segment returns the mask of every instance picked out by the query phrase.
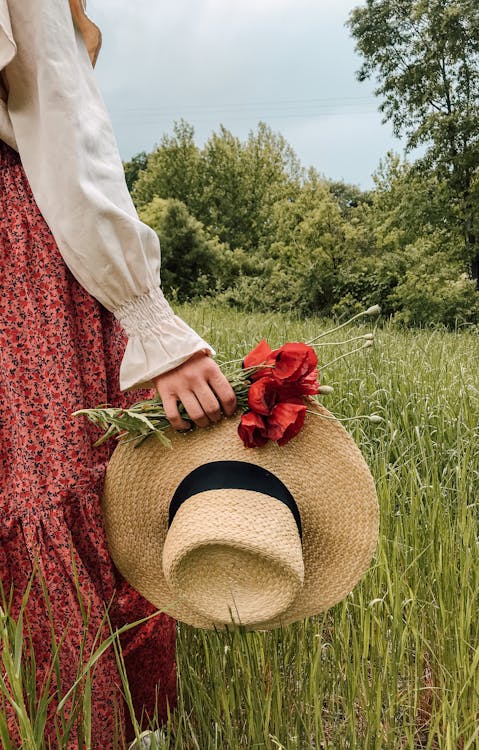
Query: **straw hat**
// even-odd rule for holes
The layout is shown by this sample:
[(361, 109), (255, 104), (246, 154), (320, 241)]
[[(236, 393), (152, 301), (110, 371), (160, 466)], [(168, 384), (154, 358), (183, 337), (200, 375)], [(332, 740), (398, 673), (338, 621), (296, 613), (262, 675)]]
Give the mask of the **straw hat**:
[(201, 628), (223, 627), (233, 621), (251, 629), (266, 630), (322, 612), (346, 596), (366, 571), (378, 541), (378, 503), (371, 474), (357, 446), (339, 422), (321, 406), (313, 406), (318, 414), (308, 414), (302, 431), (283, 448), (272, 442), (261, 448), (246, 449), (237, 434), (239, 418), (226, 419), (215, 425), (184, 434), (171, 431), (172, 451), (151, 438), (136, 450), (131, 443), (117, 446), (108, 467), (104, 489), (103, 508), (110, 553), (120, 572), (146, 599), (179, 620)]

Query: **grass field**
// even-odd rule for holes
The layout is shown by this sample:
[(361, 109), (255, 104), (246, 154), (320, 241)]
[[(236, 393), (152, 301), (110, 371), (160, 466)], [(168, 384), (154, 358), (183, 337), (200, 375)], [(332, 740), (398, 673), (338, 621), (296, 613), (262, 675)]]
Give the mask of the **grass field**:
[[(178, 646), (179, 706), (170, 723), (177, 750), (256, 749), (400, 750), (411, 749), (466, 750), (479, 747), (479, 427), (479, 343), (477, 331), (448, 332), (432, 331), (401, 332), (379, 325), (375, 347), (328, 367), (321, 373), (321, 382), (334, 386), (335, 393), (322, 400), (335, 415), (346, 418), (375, 413), (385, 420), (378, 426), (362, 419), (350, 422), (349, 429), (365, 455), (377, 484), (381, 518), (380, 542), (370, 570), (346, 600), (323, 615), (271, 633), (211, 633), (180, 625)], [(327, 327), (321, 320), (295, 321), (279, 315), (250, 315), (212, 309), (205, 304), (181, 309), (180, 314), (227, 358), (239, 358), (264, 336), (274, 346), (289, 340), (308, 340)], [(335, 358), (337, 347), (320, 349), (320, 363)], [(369, 323), (339, 337), (371, 331)]]

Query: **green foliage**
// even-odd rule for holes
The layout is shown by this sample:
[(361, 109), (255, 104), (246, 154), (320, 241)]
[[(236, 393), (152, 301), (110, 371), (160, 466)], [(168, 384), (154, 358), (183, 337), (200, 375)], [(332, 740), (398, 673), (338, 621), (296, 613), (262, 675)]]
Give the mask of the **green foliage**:
[(301, 168), (295, 155), (282, 136), (275, 134), (264, 123), (260, 123), (256, 133), (251, 132), (246, 142), (242, 143), (228, 131), (222, 127), (219, 134), (213, 134), (206, 144), (203, 152), (202, 191), (203, 196), (202, 219), (206, 225), (212, 227), (222, 241), (226, 242), (232, 247), (241, 247), (247, 250), (256, 249), (269, 244), (271, 228), (270, 216), (277, 200), (293, 199), (299, 187)]
[(242, 274), (234, 284), (217, 296), (217, 300), (240, 310), (251, 311), (269, 311), (273, 310), (287, 312), (295, 310), (299, 313), (307, 311), (301, 296), (302, 289), (301, 280), (296, 279), (292, 270), (268, 259), (263, 259), (255, 266), (254, 273)]
[(479, 321), (479, 301), (474, 282), (464, 273), (458, 277), (456, 264), (452, 263), (447, 252), (437, 251), (433, 238), (421, 238), (407, 248), (407, 268), (404, 275), (390, 295), (389, 302), (398, 311), (393, 319), (406, 324), (424, 325), (435, 323), (448, 325), (452, 324), (473, 323)]
[(162, 198), (174, 198), (184, 203), (193, 213), (198, 201), (198, 188), (200, 157), (200, 151), (194, 141), (194, 128), (182, 120), (175, 124), (172, 136), (164, 135), (157, 149), (150, 154), (146, 168), (140, 173), (133, 190), (132, 196), (135, 203), (140, 208), (151, 202), (155, 196)]
[[(362, 190), (357, 185), (351, 185), (342, 181), (327, 180), (329, 190), (338, 203), (343, 214), (347, 216), (352, 210), (365, 203), (369, 203), (371, 199), (370, 193)], [(309, 169), (309, 178), (315, 174), (315, 169)]]
[(148, 161), (148, 155), (143, 151), (132, 157), (130, 161), (123, 163), (123, 166), (125, 174), (125, 178), (129, 191), (132, 192), (141, 172), (146, 169)]
[(335, 312), (352, 309), (351, 303), (381, 303), (384, 313), (407, 325), (435, 323), (453, 326), (459, 321), (478, 322), (477, 293), (467, 275), (467, 266), (463, 258), (460, 233), (454, 220), (454, 208), (443, 204), (447, 197), (447, 186), (433, 175), (425, 175), (390, 154), (381, 164), (375, 178), (376, 189), (372, 193), (372, 200), (357, 213), (358, 223), (350, 222), (352, 245), (364, 251), (353, 257), (342, 285), (343, 298), (335, 306)]
[(294, 153), (281, 135), (274, 134), (265, 124), (260, 123), (256, 133), (251, 132), (244, 143), (223, 127), (211, 136), (201, 151), (195, 144), (193, 128), (182, 121), (175, 125), (173, 136), (164, 136), (158, 148), (149, 156), (147, 168), (141, 172), (133, 191), (133, 199), (140, 209), (155, 197), (172, 198), (182, 201), (193, 215), (207, 227), (211, 234), (234, 248), (255, 249), (268, 242), (270, 227), (270, 214), (277, 200), (294, 195), (299, 187), (302, 169)]
[(258, 273), (257, 260), (240, 248), (231, 249), (207, 232), (204, 226), (190, 214), (186, 206), (178, 200), (154, 197), (152, 201), (139, 210), (140, 218), (156, 232), (160, 240), (162, 253), (162, 286), (168, 296), (180, 302), (206, 296), (216, 296), (226, 289), (233, 287), (243, 275), (251, 276)]
[(185, 205), (177, 200), (154, 197), (152, 201), (140, 210), (140, 218), (159, 234), (162, 250), (162, 285), (167, 295), (182, 301), (206, 294), (215, 284), (215, 272), (221, 253), (221, 249), (217, 242), (208, 238), (201, 223), (189, 214)]
[[(479, 8), (475, 0), (403, 0), (399, 3), (394, 0), (366, 0), (365, 6), (355, 8), (350, 15), (349, 26), (364, 61), (358, 74), (359, 80), (376, 77), (378, 84), (376, 92), (383, 100), (381, 107), (386, 119), (391, 120), (396, 136), (406, 132), (411, 146), (432, 142), (435, 149), (442, 143), (452, 148), (443, 154), (453, 162), (462, 139), (465, 154), (478, 129), (473, 121), (478, 112), (479, 79), (477, 72), (479, 57)], [(454, 148), (454, 135), (458, 139)]]
[[(312, 169), (306, 172), (283, 137), (262, 123), (243, 142), (222, 126), (201, 149), (195, 144), (193, 127), (182, 121), (176, 124), (172, 136), (164, 136), (156, 150), (147, 157), (139, 155), (124, 167), (137, 205), (142, 209), (157, 198), (179, 200), (202, 226), (190, 224), (184, 236), (171, 223), (160, 228), (166, 257), (165, 286), (185, 298), (200, 295), (219, 296), (230, 304), (246, 310), (293, 310), (306, 315), (318, 312), (339, 314), (365, 304), (381, 304), (385, 313), (406, 325), (437, 323), (453, 327), (459, 321), (475, 322), (478, 318), (477, 295), (467, 277), (473, 278), (479, 291), (479, 6), (475, 0), (368, 0), (350, 13), (349, 26), (363, 60), (358, 79), (375, 78), (385, 120), (391, 121), (396, 135), (406, 135), (409, 150), (421, 145), (424, 151), (412, 166), (389, 153), (376, 171), (374, 189), (366, 193), (341, 181), (328, 181)], [(185, 228), (185, 216), (178, 214), (175, 219)]]
[[(180, 121), (171, 136), (165, 136), (157, 150), (147, 158), (147, 167), (139, 172), (133, 193), (143, 219), (155, 229), (161, 240), (163, 256), (163, 284), (168, 295), (180, 300), (205, 296), (247, 311), (294, 311), (302, 315), (354, 312), (358, 308), (380, 303), (385, 314), (406, 325), (436, 323), (453, 327), (460, 321), (478, 321), (477, 296), (467, 280), (470, 258), (465, 257), (461, 207), (450, 199), (451, 184), (437, 172), (431, 172), (406, 163), (390, 152), (383, 160), (374, 176), (374, 189), (366, 193), (346, 183), (328, 181), (312, 168), (305, 172), (284, 139), (262, 124), (243, 142), (222, 127), (201, 149), (195, 145), (193, 128)], [(479, 180), (473, 183), (474, 195), (479, 199)]]
[(448, 203), (457, 207), (456, 220), (463, 237), (463, 261), (469, 263), (472, 276), (479, 283), (479, 264), (478, 203), (472, 199), (479, 168), (479, 6), (475, 0), (367, 0), (365, 6), (355, 8), (350, 15), (349, 26), (364, 61), (358, 74), (359, 80), (374, 78), (378, 83), (376, 94), (382, 99), (380, 107), (385, 119), (391, 121), (396, 135), (406, 134), (409, 149), (423, 144), (427, 147), (424, 155), (417, 163), (418, 168), (433, 174), (448, 187)]

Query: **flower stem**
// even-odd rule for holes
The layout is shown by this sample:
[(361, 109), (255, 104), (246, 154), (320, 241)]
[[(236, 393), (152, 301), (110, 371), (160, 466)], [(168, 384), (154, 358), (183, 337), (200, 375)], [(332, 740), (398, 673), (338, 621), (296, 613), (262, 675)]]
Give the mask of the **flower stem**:
[(366, 316), (370, 316), (376, 314), (380, 312), (379, 306), (375, 305), (362, 312), (358, 313), (343, 323), (321, 334), (310, 340), (307, 344), (310, 345), (314, 342), (320, 339), (349, 325), (353, 322), (361, 317)]
[(354, 337), (343, 341), (327, 342), (322, 342), (317, 344), (313, 344), (309, 343), (308, 345), (312, 345), (315, 348), (326, 346), (340, 346), (356, 341), (360, 340), (373, 341), (375, 336), (372, 334), (365, 334), (363, 335)]
[(343, 354), (337, 357), (325, 364), (321, 364), (321, 371), (342, 359), (343, 359), (349, 356), (365, 349), (370, 348), (372, 341), (368, 341), (362, 346), (357, 348)]
[(346, 422), (365, 419), (373, 423), (377, 424), (383, 422), (383, 418), (378, 415), (357, 415), (353, 417), (346, 418), (342, 418), (335, 416), (330, 416), (319, 413), (313, 410), (308, 410), (307, 408), (306, 413), (315, 415), (321, 418), (335, 421)]

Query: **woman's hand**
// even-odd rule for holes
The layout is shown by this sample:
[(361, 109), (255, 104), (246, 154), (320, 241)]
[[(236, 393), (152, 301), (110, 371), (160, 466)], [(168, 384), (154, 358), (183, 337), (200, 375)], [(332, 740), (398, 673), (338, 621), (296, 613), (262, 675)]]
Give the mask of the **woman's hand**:
[(191, 419), (197, 426), (204, 427), (213, 422), (218, 422), (222, 417), (222, 413), (227, 416), (231, 416), (236, 408), (236, 397), (231, 386), (214, 360), (204, 353), (199, 352), (187, 360), (180, 366), (153, 379), (153, 383), (162, 401), (167, 419), (176, 430), (190, 429), (190, 423), (181, 418), (178, 408), (178, 402), (182, 403)]

